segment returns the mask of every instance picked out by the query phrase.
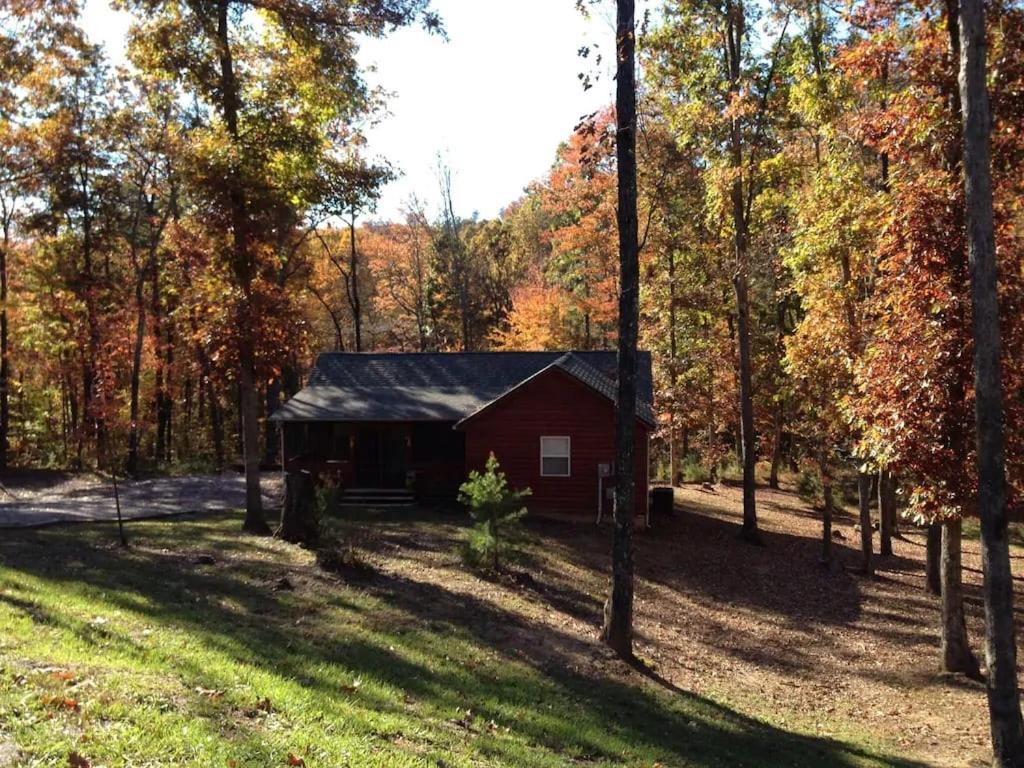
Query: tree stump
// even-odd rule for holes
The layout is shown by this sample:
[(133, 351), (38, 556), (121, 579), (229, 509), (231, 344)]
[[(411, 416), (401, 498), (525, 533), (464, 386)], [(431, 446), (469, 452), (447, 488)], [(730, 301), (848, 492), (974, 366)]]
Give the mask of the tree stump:
[(317, 542), (320, 531), (316, 511), (315, 486), (312, 474), (308, 471), (286, 472), (285, 479), (285, 494), (280, 523), (275, 536), (289, 542), (303, 544), (313, 544)]

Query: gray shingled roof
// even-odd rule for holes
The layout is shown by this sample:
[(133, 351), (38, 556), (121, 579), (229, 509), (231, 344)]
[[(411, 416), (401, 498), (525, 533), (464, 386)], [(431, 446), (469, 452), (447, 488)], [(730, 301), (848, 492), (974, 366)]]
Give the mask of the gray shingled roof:
[[(554, 352), (399, 353), (323, 353), (318, 357), (307, 385), (269, 418), (276, 421), (458, 421), (474, 413), (546, 368), (556, 365), (614, 401), (616, 356), (614, 351), (575, 351), (570, 353)], [(651, 361), (649, 353), (641, 352), (638, 374), (639, 416), (653, 423)]]
[[(614, 402), (617, 400), (617, 373), (613, 370), (610, 376), (603, 374), (576, 353), (568, 352), (553, 363)], [(650, 355), (646, 354), (637, 367), (647, 366), (646, 377), (642, 374), (638, 375), (638, 392), (637, 415), (652, 425), (656, 424), (651, 387)]]

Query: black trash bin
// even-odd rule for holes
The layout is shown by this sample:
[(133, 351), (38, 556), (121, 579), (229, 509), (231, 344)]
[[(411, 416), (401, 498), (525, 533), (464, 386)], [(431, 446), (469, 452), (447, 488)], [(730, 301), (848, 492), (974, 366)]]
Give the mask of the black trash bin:
[(673, 489), (670, 487), (654, 487), (651, 493), (651, 510), (653, 518), (665, 518), (673, 515)]

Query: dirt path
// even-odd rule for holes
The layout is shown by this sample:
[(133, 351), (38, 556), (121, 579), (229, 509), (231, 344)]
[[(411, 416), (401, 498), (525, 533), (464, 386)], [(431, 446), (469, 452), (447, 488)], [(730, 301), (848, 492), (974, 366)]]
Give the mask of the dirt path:
[[(56, 473), (27, 475), (3, 478), (4, 491), (0, 494), (0, 528), (32, 527), (60, 523), (116, 520), (116, 509), (113, 486), (95, 475)], [(234, 474), (155, 478), (118, 484), (123, 519), (153, 518), (185, 513), (240, 508), (245, 504), (245, 484), (243, 476)], [(278, 473), (266, 473), (261, 480), (265, 508), (276, 506), (280, 495), (281, 482)]]

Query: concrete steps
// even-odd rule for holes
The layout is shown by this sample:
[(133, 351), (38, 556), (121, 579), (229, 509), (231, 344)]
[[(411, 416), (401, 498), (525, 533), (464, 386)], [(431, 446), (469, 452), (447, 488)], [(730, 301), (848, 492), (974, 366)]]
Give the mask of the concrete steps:
[(339, 503), (342, 508), (370, 507), (377, 508), (398, 508), (411, 507), (415, 505), (415, 498), (411, 491), (403, 489), (351, 488), (343, 490)]

